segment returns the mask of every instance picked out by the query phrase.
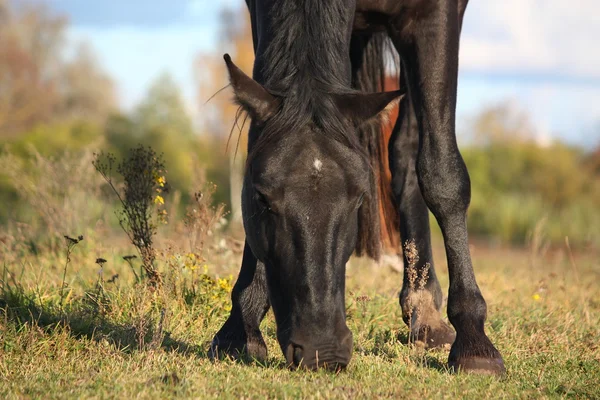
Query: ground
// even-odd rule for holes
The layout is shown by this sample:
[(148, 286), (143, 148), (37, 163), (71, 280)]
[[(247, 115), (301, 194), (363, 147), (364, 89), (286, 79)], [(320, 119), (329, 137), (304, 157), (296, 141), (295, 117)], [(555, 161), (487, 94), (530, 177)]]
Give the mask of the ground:
[[(446, 366), (448, 350), (425, 351), (419, 345), (407, 345), (408, 330), (402, 321), (397, 298), (402, 276), (393, 268), (376, 265), (365, 259), (352, 259), (347, 270), (347, 294), (348, 324), (354, 335), (354, 356), (347, 370), (341, 373), (292, 371), (285, 368), (283, 356), (276, 342), (274, 320), (270, 312), (262, 327), (270, 351), (267, 365), (249, 365), (230, 360), (213, 363), (205, 357), (210, 339), (226, 318), (231, 279), (237, 272), (240, 250), (230, 251), (227, 241), (207, 251), (200, 264), (192, 254), (163, 254), (172, 271), (161, 290), (147, 289), (145, 284), (135, 284), (132, 270), (120, 259), (124, 252), (114, 247), (97, 248), (85, 241), (75, 246), (66, 272), (65, 289), (61, 291), (66, 255), (60, 252), (5, 260), (0, 303), (0, 397), (9, 398), (369, 398), (600, 398), (600, 303), (598, 254), (582, 251), (573, 254), (567, 249), (543, 250), (472, 247), (477, 278), (488, 305), (487, 332), (504, 357), (508, 372), (504, 379), (449, 373)], [(448, 284), (443, 254), (437, 245), (435, 254), (438, 274), (445, 292)], [(107, 258), (100, 276), (96, 257)]]

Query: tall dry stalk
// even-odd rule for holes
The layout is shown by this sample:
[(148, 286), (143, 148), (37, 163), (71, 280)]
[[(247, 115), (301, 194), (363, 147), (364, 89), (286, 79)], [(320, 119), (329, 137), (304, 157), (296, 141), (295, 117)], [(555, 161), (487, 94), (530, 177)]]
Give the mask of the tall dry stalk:
[[(153, 150), (140, 145), (136, 148), (130, 150), (126, 159), (116, 165), (116, 169), (123, 179), (123, 189), (118, 189), (112, 175), (115, 168), (116, 158), (110, 153), (97, 155), (92, 164), (106, 181), (119, 200), (122, 208), (116, 212), (121, 227), (140, 254), (144, 270), (149, 284), (155, 287), (161, 283), (161, 278), (155, 265), (156, 252), (153, 246), (153, 237), (156, 233), (157, 222), (165, 222), (166, 214), (163, 195), (167, 190), (166, 180), (164, 176), (166, 171), (162, 157)], [(156, 210), (156, 221), (152, 216)]]

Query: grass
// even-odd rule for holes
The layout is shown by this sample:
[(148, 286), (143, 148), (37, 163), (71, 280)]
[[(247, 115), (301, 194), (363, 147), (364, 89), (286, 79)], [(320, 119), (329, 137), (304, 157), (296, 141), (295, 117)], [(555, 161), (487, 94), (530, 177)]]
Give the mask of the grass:
[[(121, 258), (126, 249), (106, 248), (98, 255), (90, 245), (73, 248), (66, 276), (64, 303), (61, 307), (64, 253), (29, 256), (4, 267), (0, 305), (0, 397), (7, 398), (338, 398), (414, 397), (419, 398), (600, 398), (600, 292), (596, 289), (600, 268), (597, 256), (581, 254), (570, 257), (567, 248), (532, 258), (529, 252), (475, 247), (472, 251), (478, 279), (488, 305), (487, 333), (505, 357), (508, 373), (504, 379), (450, 374), (446, 369), (447, 350), (426, 352), (417, 346), (406, 345), (408, 331), (402, 322), (397, 297), (402, 280), (398, 272), (362, 259), (352, 259), (348, 269), (347, 307), (348, 323), (355, 340), (353, 360), (346, 371), (338, 374), (287, 370), (275, 339), (275, 321), (269, 312), (262, 329), (270, 351), (267, 365), (248, 365), (232, 361), (210, 362), (205, 355), (209, 341), (226, 318), (231, 281), (228, 275), (237, 273), (240, 253), (215, 249), (208, 253), (206, 265), (192, 266), (184, 256), (169, 253), (170, 265), (163, 291), (136, 284), (131, 268)], [(438, 274), (444, 288), (448, 284), (442, 252), (437, 248)], [(100, 276), (95, 260), (99, 255), (107, 259)]]

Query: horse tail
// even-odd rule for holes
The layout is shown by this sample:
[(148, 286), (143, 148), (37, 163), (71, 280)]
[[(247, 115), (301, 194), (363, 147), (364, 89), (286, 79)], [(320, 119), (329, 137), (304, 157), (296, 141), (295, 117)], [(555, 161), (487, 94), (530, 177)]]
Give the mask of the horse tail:
[[(376, 202), (376, 208), (372, 207), (368, 215), (359, 216), (359, 238), (356, 249), (357, 255), (366, 254), (377, 260), (381, 247), (398, 249), (400, 241), (399, 228), (399, 217), (391, 187), (391, 173), (389, 169), (388, 146), (394, 124), (398, 115), (397, 105), (385, 119), (372, 124), (364, 124), (359, 131), (361, 143), (366, 150), (374, 172), (374, 180), (371, 192), (372, 201)], [(383, 31), (369, 35), (356, 35), (352, 38), (350, 54), (352, 65), (352, 82), (353, 88), (366, 92), (377, 92), (398, 89), (399, 61), (392, 43)]]

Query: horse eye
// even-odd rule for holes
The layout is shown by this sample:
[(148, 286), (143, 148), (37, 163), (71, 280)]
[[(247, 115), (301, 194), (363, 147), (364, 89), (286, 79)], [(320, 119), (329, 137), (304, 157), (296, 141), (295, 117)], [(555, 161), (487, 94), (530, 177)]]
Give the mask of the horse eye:
[(268, 201), (267, 200), (265, 196), (260, 192), (256, 191), (256, 198), (258, 202), (259, 203), (263, 206), (267, 208), (269, 207)]
[(264, 194), (258, 191), (256, 191), (256, 198), (258, 203), (265, 209), (270, 213), (274, 213), (273, 209), (272, 208), (269, 203), (269, 202)]

